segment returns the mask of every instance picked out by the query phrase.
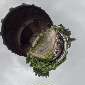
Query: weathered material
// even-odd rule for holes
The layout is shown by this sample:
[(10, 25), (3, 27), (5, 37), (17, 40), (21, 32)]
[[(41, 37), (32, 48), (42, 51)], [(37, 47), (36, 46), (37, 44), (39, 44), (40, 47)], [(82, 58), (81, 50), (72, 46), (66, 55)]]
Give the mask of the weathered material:
[(19, 6), (14, 8), (10, 9), (8, 14), (5, 17), (2, 22), (1, 35), (2, 33), (3, 42), (8, 48), (10, 50), (15, 53), (19, 55), (27, 56), (26, 53), (27, 48), (30, 47), (30, 43), (29, 41), (34, 33), (36, 33), (41, 32), (42, 28), (43, 30), (47, 29), (53, 25), (53, 24), (48, 14), (43, 10), (41, 8), (34, 5), (31, 5), (23, 4)]

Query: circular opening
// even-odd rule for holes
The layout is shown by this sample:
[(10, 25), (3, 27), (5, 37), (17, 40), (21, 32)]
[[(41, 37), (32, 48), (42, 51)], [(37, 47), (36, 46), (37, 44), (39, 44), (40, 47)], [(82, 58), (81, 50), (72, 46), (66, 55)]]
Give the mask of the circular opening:
[[(32, 36), (32, 35), (36, 33), (36, 32), (40, 32), (40, 30), (51, 26), (52, 24), (53, 26), (53, 23), (49, 16), (44, 10), (39, 7), (32, 5), (21, 5), (19, 6), (18, 6), (9, 11), (9, 12), (5, 17), (2, 23), (2, 26), (1, 31), (4, 44), (7, 45), (8, 49), (15, 53), (19, 55), (23, 55), (25, 56), (24, 54), (26, 54), (26, 50), (24, 49), (27, 49), (30, 45), (29, 39), (30, 40)], [(24, 50), (24, 53), (23, 52)]]

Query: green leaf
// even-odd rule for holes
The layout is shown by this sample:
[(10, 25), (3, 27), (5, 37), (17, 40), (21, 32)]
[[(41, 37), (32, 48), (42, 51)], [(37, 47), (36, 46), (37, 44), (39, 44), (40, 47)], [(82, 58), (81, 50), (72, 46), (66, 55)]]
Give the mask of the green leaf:
[[(70, 29), (65, 29), (65, 27), (61, 24), (57, 26), (52, 26), (51, 29), (48, 30), (56, 30), (54, 31), (58, 32), (63, 35), (64, 44), (66, 43), (66, 47), (68, 48), (65, 48), (65, 44), (64, 47), (63, 54), (61, 54), (59, 59), (55, 58), (55, 60), (52, 59), (55, 57), (53, 51), (51, 50), (45, 55), (43, 55), (47, 58), (42, 58), (34, 56), (35, 55), (30, 54), (30, 52), (28, 52), (28, 55), (26, 59), (26, 63), (29, 63), (31, 67), (32, 67), (34, 72), (35, 72), (35, 75), (48, 77), (49, 76), (49, 72), (52, 70), (54, 70), (60, 65), (64, 62), (65, 62), (68, 51), (66, 50), (71, 47), (71, 42), (75, 40), (75, 38), (71, 38), (70, 35), (71, 37), (71, 31), (68, 30)], [(32, 52), (35, 52), (37, 50), (35, 49), (39, 47), (38, 46), (42, 45), (38, 43), (42, 43), (43, 41), (43, 37), (44, 37), (45, 37), (45, 33), (44, 36), (43, 35), (42, 33), (42, 38), (40, 38), (39, 42), (38, 40), (36, 44), (39, 44), (34, 46), (36, 47), (33, 49), (32, 47)]]

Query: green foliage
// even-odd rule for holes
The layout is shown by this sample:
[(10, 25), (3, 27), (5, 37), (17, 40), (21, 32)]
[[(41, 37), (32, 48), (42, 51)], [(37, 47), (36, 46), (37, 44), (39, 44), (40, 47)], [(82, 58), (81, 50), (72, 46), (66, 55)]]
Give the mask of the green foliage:
[[(55, 30), (55, 31), (60, 33), (61, 34), (62, 34), (64, 42), (64, 44), (66, 43), (66, 48), (65, 48), (65, 44), (64, 46), (63, 54), (60, 55), (60, 58), (57, 59), (57, 57), (56, 59), (52, 51), (50, 51), (45, 55), (43, 55), (47, 58), (40, 58), (33, 55), (29, 52), (27, 58), (26, 59), (26, 63), (29, 63), (32, 68), (33, 66), (33, 70), (35, 73), (35, 75), (48, 77), (49, 76), (49, 72), (52, 70), (54, 70), (61, 64), (66, 60), (66, 56), (68, 52), (67, 49), (70, 48), (71, 44), (71, 42), (75, 40), (75, 38), (71, 38), (70, 35), (71, 37), (71, 31), (68, 30), (70, 29), (65, 29), (65, 27), (61, 24), (57, 26), (52, 26), (50, 30), (53, 30), (51, 29)], [(37, 42), (39, 47), (41, 44), (38, 44), (43, 41), (45, 40), (41, 40), (44, 38), (39, 38), (41, 39)], [(35, 52), (33, 50), (37, 51), (36, 50), (36, 49), (31, 48), (32, 52)], [(38, 48), (37, 47), (35, 44), (36, 47), (34, 48)], [(45, 56), (49, 56), (49, 58), (47, 57)], [(41, 36), (43, 37), (42, 34)]]
[(41, 76), (45, 76), (45, 77), (49, 76), (49, 71), (54, 70), (62, 63), (64, 62), (66, 58), (63, 59), (63, 60), (59, 62), (55, 61), (57, 60), (53, 61), (46, 59), (42, 59), (34, 57), (30, 57), (30, 55), (29, 55), (26, 60), (28, 64), (30, 61), (30, 66), (33, 67), (33, 71), (35, 72), (35, 75)]

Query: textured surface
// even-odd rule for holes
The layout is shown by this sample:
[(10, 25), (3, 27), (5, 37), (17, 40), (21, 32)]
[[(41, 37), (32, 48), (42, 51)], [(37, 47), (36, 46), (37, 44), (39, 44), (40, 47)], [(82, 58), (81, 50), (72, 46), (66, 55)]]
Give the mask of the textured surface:
[[(35, 57), (42, 58), (46, 59), (44, 58), (51, 58), (54, 57), (50, 55), (54, 55), (57, 57), (55, 58), (60, 58), (64, 50), (64, 43), (68, 43), (66, 41), (64, 42), (63, 36), (64, 36), (66, 35), (61, 35), (59, 31), (58, 32), (58, 28), (61, 30), (63, 28), (64, 31), (64, 27), (60, 27), (61, 28), (57, 27), (53, 26), (49, 29), (48, 29), (44, 32), (37, 34), (37, 36), (34, 40), (34, 37), (32, 41), (31, 39), (32, 43), (31, 41), (32, 45), (32, 47), (31, 47), (29, 51), (28, 49), (28, 58), (30, 53), (32, 55)], [(70, 39), (70, 36), (69, 37)]]
[(8, 49), (12, 50), (13, 52), (18, 54), (21, 55), (26, 56), (26, 50), (28, 46), (29, 48), (30, 44), (29, 40), (30, 40), (32, 36), (32, 35), (37, 33), (40, 32), (42, 31), (40, 30), (44, 30), (46, 29), (52, 25), (52, 22), (48, 14), (46, 14), (46, 12), (40, 8), (33, 5), (29, 5), (23, 4), (19, 6), (14, 8), (10, 8), (10, 11), (9, 12), (2, 21), (2, 26), (1, 31), (4, 44), (7, 45)]
[(55, 70), (50, 72), (50, 77), (48, 78), (36, 77), (32, 70), (33, 69), (30, 69), (28, 65), (25, 64), (25, 58), (22, 56), (18, 57), (20, 56), (13, 54), (4, 46), (2, 42), (2, 38), (0, 36), (0, 85), (85, 85), (85, 49), (85, 13), (85, 0), (47, 0), (26, 0), (1, 0), (0, 3), (0, 19), (4, 18), (4, 16), (8, 13), (8, 9), (11, 7), (15, 7), (15, 6), (19, 5), (24, 2), (32, 4), (34, 3), (39, 6), (40, 6), (44, 9), (45, 9), (48, 14), (49, 14), (53, 21), (56, 25), (61, 24), (68, 28), (72, 31), (72, 36), (76, 38), (77, 40), (74, 42), (73, 43), (68, 55), (67, 61)]

